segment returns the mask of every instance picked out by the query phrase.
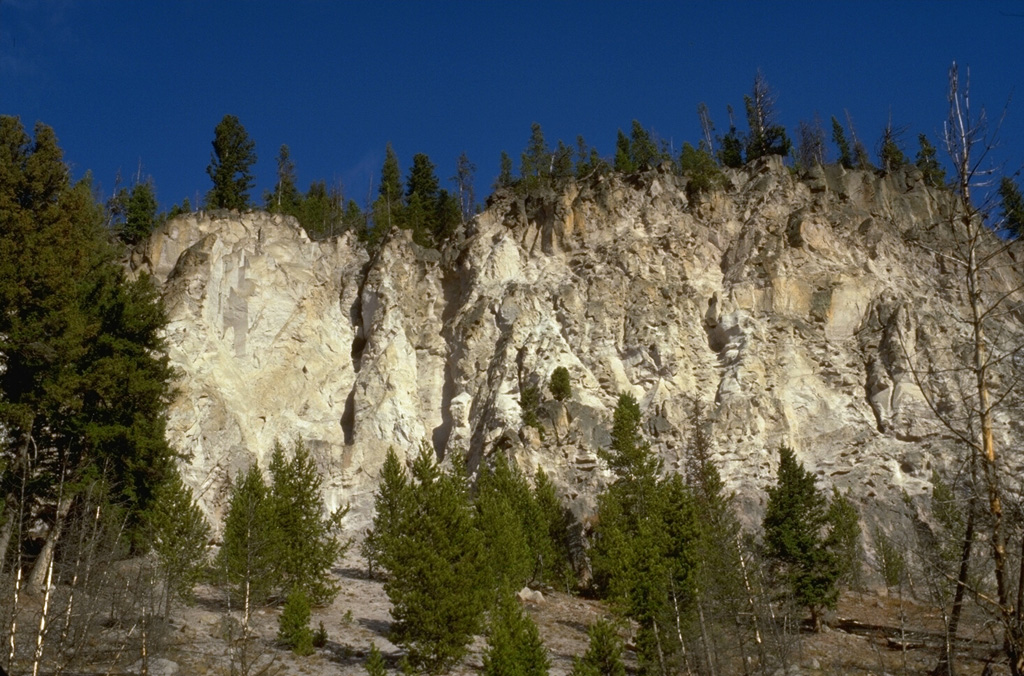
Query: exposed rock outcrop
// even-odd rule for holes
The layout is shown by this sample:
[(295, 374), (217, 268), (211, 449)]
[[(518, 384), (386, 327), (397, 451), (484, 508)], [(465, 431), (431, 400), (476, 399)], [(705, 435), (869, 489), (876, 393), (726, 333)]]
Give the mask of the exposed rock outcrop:
[[(765, 160), (729, 173), (729, 188), (690, 205), (683, 178), (660, 171), (568, 185), (547, 195), (498, 193), (443, 253), (421, 248), (398, 232), (372, 260), (352, 236), (312, 243), (291, 219), (259, 213), (194, 214), (170, 221), (133, 257), (132, 268), (151, 272), (162, 286), (171, 320), (166, 336), (181, 379), (168, 430), (178, 449), (193, 454), (186, 475), (215, 516), (223, 508), (226, 480), (252, 460), (265, 460), (275, 439), (304, 438), (321, 464), (331, 503), (353, 502), (356, 522), (366, 517), (378, 471), (388, 446), (408, 455), (427, 442), (443, 457), (455, 449), (468, 450), (471, 469), (495, 448), (509, 450), (529, 473), (539, 464), (585, 512), (608, 475), (595, 450), (608, 442), (607, 428), (619, 392), (634, 392), (647, 416), (649, 436), (671, 470), (684, 460), (691, 397), (707, 404), (723, 474), (754, 515), (775, 469), (778, 444), (787, 443), (826, 483), (851, 488), (862, 499), (924, 495), (933, 469), (952, 461), (951, 440), (936, 425), (914, 377), (914, 368), (947, 359), (960, 334), (950, 318), (962, 304), (952, 271), (941, 256), (944, 196), (924, 186), (914, 169), (886, 177), (829, 167), (800, 180), (776, 160)], [(530, 384), (545, 392), (550, 373), (560, 365), (570, 372), (574, 396), (563, 404), (546, 397), (539, 412), (545, 435), (523, 425), (519, 393)]]

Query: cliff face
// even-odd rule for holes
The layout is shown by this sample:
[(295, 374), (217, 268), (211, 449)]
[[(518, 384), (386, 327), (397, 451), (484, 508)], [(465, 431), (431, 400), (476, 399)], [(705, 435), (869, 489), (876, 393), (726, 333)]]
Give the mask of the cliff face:
[[(443, 253), (419, 248), (399, 231), (372, 260), (351, 236), (311, 243), (291, 219), (263, 214), (192, 214), (167, 223), (132, 259), (132, 268), (151, 272), (162, 287), (170, 318), (166, 339), (181, 377), (168, 431), (176, 447), (193, 455), (184, 473), (213, 515), (222, 513), (228, 479), (255, 459), (265, 463), (275, 439), (303, 438), (319, 460), (331, 503), (352, 502), (356, 523), (367, 518), (378, 471), (389, 445), (408, 456), (427, 442), (443, 457), (457, 448), (468, 452), (471, 468), (492, 451), (509, 451), (529, 473), (542, 465), (584, 513), (609, 475), (595, 451), (608, 442), (607, 430), (619, 392), (635, 394), (647, 416), (649, 437), (670, 470), (681, 466), (693, 398), (706, 405), (721, 470), (753, 516), (777, 465), (777, 445), (785, 443), (828, 484), (892, 504), (903, 491), (913, 497), (926, 493), (932, 472), (956, 461), (952, 440), (934, 421), (913, 372), (951, 360), (964, 329), (953, 321), (962, 307), (957, 272), (944, 257), (943, 195), (925, 187), (914, 169), (887, 177), (829, 167), (800, 180), (777, 162), (763, 161), (729, 173), (729, 188), (690, 205), (683, 179), (658, 170), (626, 179), (615, 177), (525, 197), (499, 193)], [(519, 394), (528, 386), (540, 387), (543, 434), (523, 425)], [(574, 396), (562, 405), (547, 395), (548, 377), (558, 365), (570, 370)], [(1003, 440), (1017, 437), (1010, 420), (999, 420)]]

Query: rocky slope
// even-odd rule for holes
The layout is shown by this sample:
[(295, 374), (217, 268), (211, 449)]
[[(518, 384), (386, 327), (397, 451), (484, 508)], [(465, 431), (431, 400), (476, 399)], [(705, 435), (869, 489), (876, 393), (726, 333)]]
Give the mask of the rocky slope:
[[(774, 474), (778, 444), (787, 443), (827, 484), (852, 489), (860, 501), (897, 504), (899, 494), (925, 495), (932, 471), (956, 462), (952, 439), (935, 424), (912, 372), (924, 363), (941, 364), (958, 344), (962, 330), (952, 319), (963, 305), (955, 271), (944, 256), (943, 195), (925, 187), (913, 168), (888, 177), (831, 167), (801, 178), (773, 160), (728, 173), (728, 188), (692, 205), (685, 196), (685, 179), (657, 170), (630, 177), (611, 177), (524, 196), (500, 192), (443, 252), (421, 249), (400, 231), (371, 259), (352, 236), (312, 243), (291, 219), (259, 213), (197, 213), (170, 221), (132, 256), (132, 269), (152, 273), (163, 289), (170, 318), (167, 336), (172, 360), (182, 375), (168, 430), (176, 447), (193, 455), (185, 473), (214, 517), (224, 510), (227, 481), (254, 459), (264, 464), (275, 440), (304, 439), (320, 462), (331, 504), (352, 503), (354, 524), (365, 524), (379, 467), (389, 446), (407, 455), (429, 442), (441, 457), (457, 449), (468, 451), (471, 468), (492, 451), (509, 451), (528, 472), (542, 465), (584, 514), (609, 476), (595, 451), (608, 441), (607, 429), (619, 392), (633, 392), (647, 415), (649, 436), (671, 470), (684, 458), (692, 399), (706, 404), (721, 468), (752, 519)], [(544, 434), (523, 425), (519, 394), (529, 385), (541, 388)], [(570, 371), (574, 396), (563, 405), (547, 396), (546, 381), (558, 365)], [(1010, 420), (1003, 420), (998, 433), (1016, 436)]]

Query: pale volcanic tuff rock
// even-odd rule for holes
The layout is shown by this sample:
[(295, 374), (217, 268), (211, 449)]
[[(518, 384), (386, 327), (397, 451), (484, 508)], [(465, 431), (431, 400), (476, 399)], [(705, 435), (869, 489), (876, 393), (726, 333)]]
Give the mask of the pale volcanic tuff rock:
[[(168, 432), (178, 449), (193, 454), (186, 475), (214, 515), (222, 509), (227, 478), (256, 458), (264, 465), (274, 441), (301, 437), (316, 451), (332, 505), (352, 501), (354, 521), (365, 524), (377, 475), (389, 445), (407, 456), (428, 442), (443, 456), (456, 449), (468, 450), (470, 469), (496, 448), (511, 452), (528, 472), (542, 465), (584, 514), (609, 476), (596, 451), (607, 443), (611, 415), (620, 391), (635, 393), (646, 415), (649, 437), (671, 471), (683, 462), (691, 397), (707, 404), (721, 470), (754, 519), (777, 464), (777, 445), (786, 442), (825, 483), (851, 488), (861, 500), (925, 495), (932, 470), (952, 461), (948, 435), (940, 434), (914, 381), (910, 360), (939, 358), (957, 334), (948, 314), (961, 302), (938, 248), (943, 195), (925, 187), (913, 168), (888, 177), (831, 167), (798, 179), (775, 158), (728, 172), (728, 189), (689, 205), (683, 179), (665, 171), (594, 180), (524, 197), (501, 191), (442, 253), (420, 248), (400, 231), (371, 259), (351, 236), (312, 243), (291, 219), (259, 213), (195, 214), (170, 221), (133, 258), (133, 268), (150, 270), (161, 284), (171, 320), (167, 333), (172, 360), (182, 374)], [(527, 384), (542, 388), (544, 436), (522, 424), (520, 393)], [(571, 373), (573, 397), (563, 404), (550, 400), (546, 381), (558, 365)]]

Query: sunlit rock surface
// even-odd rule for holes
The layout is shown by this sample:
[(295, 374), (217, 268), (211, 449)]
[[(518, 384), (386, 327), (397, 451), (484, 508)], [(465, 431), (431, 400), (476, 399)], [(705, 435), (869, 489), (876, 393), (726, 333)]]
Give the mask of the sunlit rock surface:
[[(353, 503), (352, 522), (360, 528), (369, 516), (377, 474), (389, 446), (408, 457), (427, 443), (443, 458), (456, 451), (467, 452), (471, 471), (490, 452), (510, 452), (529, 475), (542, 466), (582, 515), (594, 509), (596, 492), (611, 478), (596, 451), (608, 443), (611, 415), (620, 392), (633, 392), (646, 414), (648, 437), (670, 472), (684, 463), (693, 399), (705, 405), (720, 467), (748, 519), (757, 519), (776, 466), (778, 445), (788, 444), (825, 485), (851, 489), (861, 503), (891, 504), (927, 494), (932, 471), (956, 463), (955, 441), (936, 424), (913, 373), (949, 361), (966, 328), (953, 320), (962, 306), (956, 269), (944, 258), (944, 196), (924, 186), (913, 168), (888, 177), (831, 167), (800, 178), (776, 161), (765, 160), (728, 173), (728, 188), (690, 205), (683, 178), (656, 170), (628, 178), (612, 177), (528, 196), (501, 193), (440, 252), (419, 248), (403, 232), (395, 233), (372, 259), (352, 235), (312, 243), (292, 219), (260, 213), (197, 213), (170, 221), (133, 255), (132, 269), (154, 274), (167, 301), (169, 354), (180, 375), (168, 432), (175, 446), (192, 457), (183, 472), (214, 518), (224, 513), (229, 480), (254, 460), (264, 466), (275, 441), (305, 440), (320, 464), (330, 505)], [(526, 386), (540, 387), (542, 433), (523, 426), (519, 395)], [(571, 373), (573, 397), (561, 404), (546, 392), (550, 373), (560, 365)], [(1006, 441), (1017, 432), (1003, 419), (996, 430)]]

